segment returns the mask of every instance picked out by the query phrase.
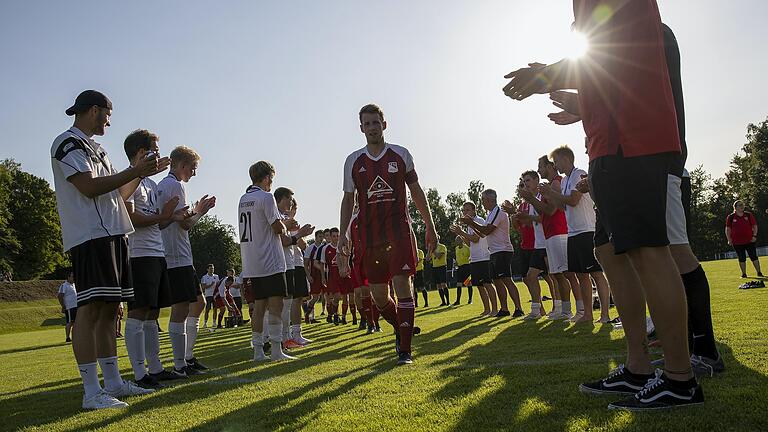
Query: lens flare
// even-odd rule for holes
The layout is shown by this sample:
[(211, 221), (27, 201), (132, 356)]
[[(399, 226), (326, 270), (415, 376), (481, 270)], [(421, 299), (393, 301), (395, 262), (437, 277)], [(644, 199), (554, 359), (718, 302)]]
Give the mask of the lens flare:
[(570, 35), (568, 42), (568, 49), (569, 57), (573, 59), (577, 59), (581, 57), (586, 54), (589, 48), (588, 38), (582, 33), (576, 31), (572, 31)]

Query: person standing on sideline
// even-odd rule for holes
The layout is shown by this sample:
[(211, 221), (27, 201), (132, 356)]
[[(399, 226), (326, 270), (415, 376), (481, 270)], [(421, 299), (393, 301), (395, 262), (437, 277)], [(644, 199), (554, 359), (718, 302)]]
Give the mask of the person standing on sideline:
[[(466, 231), (459, 226), (454, 224), (450, 228), (451, 232), (463, 238), (465, 242), (469, 244), (470, 254), (470, 269), (471, 279), (474, 285), (478, 287), (478, 291), (481, 297), (484, 309), (480, 316), (495, 316), (498, 312), (496, 291), (492, 283), (490, 263), (490, 254), (487, 241), (485, 237), (477, 232), (471, 227), (467, 227)], [(462, 213), (465, 218), (471, 218), (477, 225), (482, 226), (485, 224), (485, 220), (476, 215), (476, 205), (469, 201), (462, 204)]]
[[(456, 300), (453, 305), (456, 306), (460, 305), (462, 289), (466, 281), (471, 276), (470, 265), (470, 251), (468, 246), (464, 241), (462, 237), (457, 235), (456, 240), (455, 252), (456, 262), (458, 266), (457, 275), (457, 295)], [(468, 296), (468, 304), (472, 303), (473, 292), (472, 288), (473, 282), (472, 282), (467, 286)]]
[[(133, 193), (141, 178), (153, 175), (167, 169), (169, 162), (167, 158), (148, 158), (120, 172), (115, 169), (102, 145), (93, 140), (93, 136), (103, 136), (110, 123), (112, 103), (104, 94), (94, 90), (86, 90), (79, 94), (73, 106), (66, 110), (66, 114), (75, 117), (73, 126), (58, 136), (53, 142), (50, 152), (64, 251), (69, 253), (78, 290), (78, 329), (72, 333), (73, 350), (84, 387), (82, 407), (88, 409), (127, 407), (118, 397), (146, 394), (152, 392), (122, 379), (118, 366), (115, 327), (118, 305), (121, 301), (133, 299), (133, 294), (127, 237), (134, 229), (123, 201)], [(104, 390), (100, 385), (97, 367), (97, 361), (104, 377)]]
[(62, 312), (65, 316), (65, 342), (71, 342), (71, 331), (75, 321), (77, 310), (77, 294), (74, 282), (74, 276), (71, 270), (69, 271), (66, 279), (59, 288), (57, 298), (62, 307)]
[(215, 269), (214, 264), (208, 264), (206, 274), (203, 275), (200, 282), (204, 294), (206, 306), (205, 307), (203, 328), (207, 328), (208, 324), (209, 313), (213, 308), (212, 327), (216, 327), (217, 319), (217, 313), (218, 309), (214, 305), (214, 292), (220, 282), (220, 279), (218, 275), (214, 273)]
[(418, 307), (418, 302), (417, 300), (418, 292), (421, 292), (423, 299), (423, 307), (428, 307), (428, 294), (424, 279), (424, 268), (425, 254), (423, 250), (417, 248), (417, 261), (415, 274), (413, 278), (414, 292), (414, 303), (415, 307)]
[(449, 295), (447, 285), (447, 248), (440, 240), (438, 235), (438, 243), (433, 253), (427, 256), (427, 260), (431, 260), (432, 266), (431, 277), (432, 275), (432, 280), (441, 298), (441, 306), (450, 306)]
[(729, 214), (726, 220), (725, 234), (729, 245), (733, 246), (734, 250), (736, 251), (742, 278), (747, 278), (746, 267), (746, 257), (748, 255), (759, 277), (763, 277), (758, 257), (756, 251), (756, 245), (758, 228), (755, 217), (751, 212), (745, 211), (745, 207), (743, 201), (736, 201), (733, 205), (734, 212)]

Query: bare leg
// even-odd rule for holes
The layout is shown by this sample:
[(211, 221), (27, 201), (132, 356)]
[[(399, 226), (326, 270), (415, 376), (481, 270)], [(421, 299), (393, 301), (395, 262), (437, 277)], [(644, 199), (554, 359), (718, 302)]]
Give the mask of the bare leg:
[(497, 295), (495, 287), (493, 283), (485, 283), (484, 285), (486, 290), (491, 307), (491, 311), (490, 311), (489, 315), (494, 315), (498, 312), (497, 299)]
[(600, 319), (602, 322), (606, 322), (610, 320), (609, 310), (610, 312), (610, 287), (603, 272), (593, 272), (591, 275), (596, 284), (600, 305), (601, 314)]

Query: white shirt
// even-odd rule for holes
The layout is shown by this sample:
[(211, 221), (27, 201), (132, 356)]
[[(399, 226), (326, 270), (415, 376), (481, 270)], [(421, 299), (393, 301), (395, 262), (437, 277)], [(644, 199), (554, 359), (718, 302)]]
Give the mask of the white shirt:
[[(219, 281), (217, 281), (217, 286), (215, 291), (213, 295), (215, 297), (222, 297), (225, 301), (226, 299), (226, 276)], [(231, 295), (231, 291), (230, 289), (230, 293)]]
[(207, 273), (202, 276), (201, 281), (201, 285), (205, 286), (209, 284), (214, 284), (209, 287), (205, 287), (204, 294), (206, 297), (210, 297), (214, 295), (214, 290), (215, 286), (219, 283), (220, 279), (217, 274), (210, 275)]
[[(586, 232), (594, 232), (596, 219), (594, 208), (594, 203), (590, 195), (587, 193), (581, 196), (578, 204), (574, 207), (566, 205), (566, 216), (568, 228), (568, 236), (571, 237)], [(564, 196), (570, 196), (572, 191), (576, 190), (576, 185), (581, 179), (582, 175), (588, 175), (585, 171), (574, 167), (571, 173), (561, 181), (561, 191)]]
[[(167, 264), (167, 268), (173, 268), (189, 266), (193, 266), (193, 261), (190, 241), (188, 231), (182, 228), (178, 222), (173, 222), (165, 228), (161, 230)], [(158, 185), (157, 192), (157, 207), (162, 208), (164, 204), (174, 197), (180, 197), (176, 209), (177, 210), (186, 206), (186, 193), (184, 184), (177, 179), (173, 174), (169, 173)]]
[[(534, 230), (535, 241), (534, 245), (534, 249), (546, 249), (546, 239), (544, 233), (543, 226), (541, 223), (534, 220), (532, 222)], [(528, 214), (531, 216), (539, 216), (539, 215), (534, 206), (530, 204), (527, 205), (529, 209)], [(537, 193), (536, 198), (541, 201), (541, 195)]]
[(51, 148), (51, 160), (58, 211), (62, 230), (63, 247), (66, 251), (89, 240), (132, 233), (134, 229), (119, 191), (114, 190), (91, 199), (82, 194), (69, 180), (74, 174), (89, 172), (95, 177), (109, 176), (117, 173), (101, 145), (88, 137), (77, 128), (73, 127), (58, 136), (54, 141)]
[[(295, 261), (294, 254), (293, 245), (289, 245), (287, 246), (283, 246), (283, 248), (286, 264), (286, 270), (295, 270)], [(285, 220), (289, 218), (286, 214), (281, 214), (281, 219)]]
[(256, 186), (250, 186), (241, 198), (238, 206), (240, 243), (243, 273), (243, 277), (263, 277), (285, 272), (287, 267), (284, 250), (279, 235), (273, 232), (271, 225), (282, 218), (273, 195), (260, 189)]
[(233, 298), (237, 297), (241, 297), (241, 291), (240, 291), (243, 281), (241, 276), (236, 276), (235, 275), (233, 284), (231, 285), (229, 290), (231, 295)]
[(503, 251), (514, 251), (514, 249), (510, 239), (509, 232), (510, 222), (507, 213), (501, 210), (498, 205), (490, 211), (485, 221), (485, 225), (493, 225), (497, 227), (490, 235), (486, 236), (488, 247), (491, 254)]
[[(143, 257), (165, 257), (162, 235), (158, 223), (153, 225), (142, 227), (137, 227), (134, 232), (129, 236), (130, 258)], [(143, 178), (133, 195), (126, 201), (133, 203), (134, 211), (145, 216), (150, 216), (159, 214), (159, 208), (157, 205), (157, 184), (149, 178)]]
[[(470, 262), (490, 261), (490, 253), (488, 247), (487, 239), (481, 236), (478, 242), (469, 242), (470, 254)], [(485, 225), (485, 220), (476, 215), (473, 219), (478, 225), (483, 226)], [(468, 234), (472, 235), (477, 234), (473, 228), (469, 227), (467, 229)]]
[(64, 294), (63, 301), (65, 310), (72, 309), (77, 307), (77, 294), (75, 284), (71, 284), (66, 280), (60, 287), (58, 291), (59, 294)]

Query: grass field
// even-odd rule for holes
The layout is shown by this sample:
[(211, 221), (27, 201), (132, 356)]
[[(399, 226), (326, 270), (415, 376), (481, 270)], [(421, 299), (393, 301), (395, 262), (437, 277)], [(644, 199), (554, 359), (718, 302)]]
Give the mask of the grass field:
[[(383, 322), (384, 333), (367, 335), (350, 326), (336, 327), (324, 323), (308, 327), (304, 333), (316, 343), (297, 352), (299, 361), (253, 365), (249, 345), (250, 330), (230, 329), (214, 334), (202, 331), (198, 340), (197, 357), (214, 369), (209, 374), (143, 397), (128, 398), (129, 409), (85, 412), (80, 409), (82, 389), (70, 346), (63, 343), (63, 328), (39, 323), (57, 317), (55, 303), (0, 304), (0, 430), (84, 431), (89, 430), (139, 431), (150, 430), (228, 431), (285, 430), (348, 431), (352, 430), (457, 431), (513, 430), (528, 431), (694, 431), (767, 431), (768, 421), (764, 411), (768, 397), (768, 289), (740, 290), (736, 261), (721, 261), (704, 264), (712, 285), (712, 301), (716, 335), (728, 369), (723, 375), (702, 380), (707, 401), (704, 406), (653, 414), (637, 414), (607, 411), (606, 406), (613, 399), (581, 395), (576, 386), (583, 380), (599, 378), (623, 360), (623, 333), (608, 326), (580, 327), (542, 320), (536, 323), (507, 319), (497, 320), (477, 318), (481, 308), (478, 296), (472, 306), (418, 309), (417, 321), (424, 333), (414, 338), (415, 364), (396, 368), (391, 327)], [(118, 347), (123, 376), (133, 378), (122, 339)], [(164, 364), (170, 365), (167, 333), (160, 333)], [(438, 304), (437, 294), (432, 292), (431, 304)], [(46, 308), (53, 308), (53, 316), (46, 316)], [(527, 300), (524, 287), (520, 284), (521, 295)]]

